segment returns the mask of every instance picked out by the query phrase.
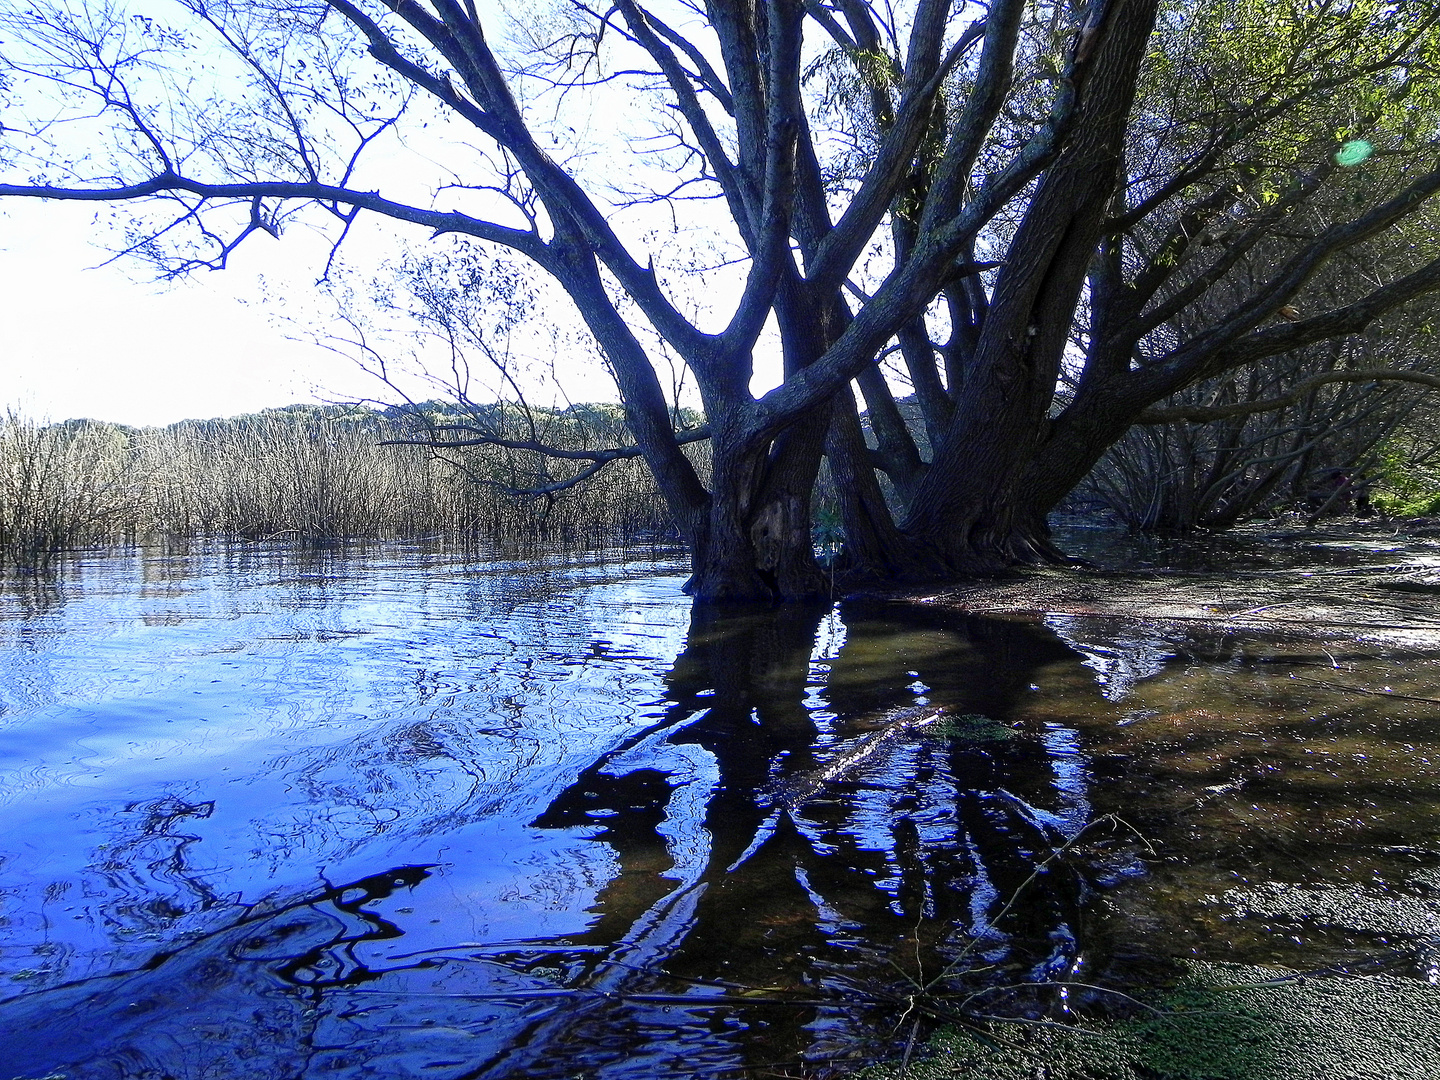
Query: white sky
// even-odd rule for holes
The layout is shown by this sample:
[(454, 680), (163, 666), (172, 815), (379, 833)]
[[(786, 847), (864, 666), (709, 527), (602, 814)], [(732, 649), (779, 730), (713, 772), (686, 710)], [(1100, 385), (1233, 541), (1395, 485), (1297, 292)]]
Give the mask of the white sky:
[[(183, 419), (231, 416), (290, 404), (396, 398), (347, 356), (315, 344), (286, 322), (320, 310), (311, 300), (329, 248), (303, 228), (290, 229), (279, 242), (261, 234), (247, 240), (225, 271), (202, 271), (178, 282), (155, 282), (151, 268), (133, 259), (102, 266), (110, 253), (96, 242), (106, 226), (96, 224), (97, 206), (7, 198), (0, 201), (0, 410), (11, 408), (42, 422), (86, 417), (135, 425), (162, 425)], [(617, 400), (615, 388), (592, 360), (575, 365), (566, 373), (564, 398), (551, 386), (532, 382), (526, 389), (534, 405)], [(384, 236), (356, 236), (346, 244), (376, 263), (383, 256)], [(445, 396), (443, 388), (411, 380), (402, 384), (415, 399)], [(443, 359), (431, 364), (442, 375)]]
[[(350, 360), (304, 339), (281, 315), (313, 324), (322, 307), (309, 302), (329, 248), (305, 227), (294, 222), (280, 241), (258, 234), (247, 239), (224, 272), (201, 272), (179, 283), (155, 283), (150, 267), (132, 259), (96, 268), (110, 256), (102, 244), (113, 237), (104, 221), (114, 211), (103, 204), (66, 203), (0, 198), (0, 409), (14, 408), (40, 421), (83, 417), (141, 425), (232, 415), (301, 402), (394, 397)], [(593, 357), (539, 339), (514, 342), (534, 373), (548, 369), (553, 354), (565, 395), (541, 382), (525, 388), (532, 405), (616, 399), (616, 390)], [(356, 180), (357, 185), (374, 184), (393, 197), (427, 199), (429, 179), (413, 192), (404, 183), (428, 172), (407, 167), (431, 152), (445, 158), (449, 128), (437, 124), (435, 131), (408, 139), (405, 151), (377, 142), (373, 175)], [(345, 241), (356, 264), (355, 289), (364, 291), (366, 270), (399, 255), (394, 236), (371, 217)], [(707, 273), (702, 298), (688, 297), (723, 324), (740, 289), (741, 270)], [(578, 143), (567, 151), (587, 161), (606, 183), (605, 155), (589, 136), (593, 116), (584, 115), (567, 129)], [(768, 342), (760, 351), (753, 388), (761, 393), (779, 380), (778, 350)], [(633, 212), (632, 233), (664, 232), (668, 215), (642, 208)], [(623, 100), (633, 109), (633, 93), (619, 86), (601, 92), (593, 108)], [(407, 349), (420, 340), (399, 326), (390, 347)], [(418, 399), (441, 396), (437, 388), (410, 383), (405, 389)], [(546, 313), (565, 325), (575, 318), (567, 308)], [(425, 231), (402, 227), (404, 237), (424, 243)], [(467, 161), (471, 152), (462, 139), (456, 161)], [(608, 113), (595, 129), (603, 132), (615, 119)], [(399, 165), (385, 156), (399, 152)]]
[(259, 274), (275, 290), (308, 288), (318, 274), (299, 237), (277, 243), (261, 235), (232, 269), (170, 284), (152, 282), (146, 267), (133, 261), (90, 270), (109, 256), (90, 242), (96, 207), (9, 199), (0, 201), (0, 408), (13, 407), (38, 420), (86, 417), (141, 425), (162, 424), (181, 419), (227, 416), (295, 403), (379, 395), (377, 384), (349, 361), (313, 344), (289, 339), (264, 302)]

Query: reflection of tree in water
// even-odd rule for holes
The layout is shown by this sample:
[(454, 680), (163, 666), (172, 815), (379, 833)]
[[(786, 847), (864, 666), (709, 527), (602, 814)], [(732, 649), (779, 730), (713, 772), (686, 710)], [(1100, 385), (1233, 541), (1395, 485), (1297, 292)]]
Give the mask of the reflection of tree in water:
[(172, 795), (126, 805), (122, 813), (130, 819), (115, 841), (104, 848), (97, 869), (109, 889), (100, 911), (119, 936), (151, 935), (167, 930), (185, 916), (207, 911), (222, 902), (205, 879), (204, 869), (192, 866), (192, 847), (200, 842), (200, 836), (186, 829), (187, 822), (209, 818), (215, 809), (213, 800), (193, 802)]
[(401, 937), (401, 929), (369, 908), (400, 890), (413, 888), (429, 876), (429, 867), (403, 866), (280, 904), (261, 904), (245, 908), (215, 928), (190, 935), (152, 953), (144, 962), (100, 976), (74, 980), (0, 1002), (0, 1062), (19, 1075), (63, 1075), (80, 1080), (129, 1080), (154, 1077), (214, 1078), (263, 1077), (272, 1080), (336, 1071), (355, 1050), (333, 1044), (334, 1014), (320, 1007), (327, 991), (354, 988), (426, 963), (409, 960), (378, 969), (356, 955), (363, 944)]
[[(216, 869), (203, 863), (199, 823), (212, 816), (216, 804), (183, 791), (128, 803), (99, 819), (107, 840), (96, 847), (90, 857), (87, 880), (26, 881), (24, 873), (6, 882), (0, 897), (15, 898), (17, 911), (29, 906), (36, 914), (18, 924), (3, 920), (7, 938), (0, 954), (10, 979), (0, 981), (0, 999), (7, 989), (43, 986), (79, 977), (100, 967), (124, 964), (154, 951), (156, 942), (195, 932), (230, 905), (209, 882)], [(107, 946), (103, 954), (77, 947), (74, 923), (104, 933)]]
[[(910, 732), (803, 804), (787, 807), (778, 795), (789, 782), (836, 760), (920, 693), (955, 717), (982, 713), (1003, 731), (1042, 665), (1076, 659), (1053, 635), (1025, 624), (894, 621), (882, 611), (848, 610), (843, 647), (813, 659), (824, 610), (719, 611), (696, 608), (686, 646), (667, 676), (665, 708), (653, 724), (594, 758), (532, 821), (536, 828), (578, 830), (613, 855), (612, 872), (595, 894), (590, 923), (565, 937), (407, 947), (386, 903), (394, 892), (423, 884), (429, 868), (406, 866), (279, 905), (246, 908), (220, 926), (169, 944), (129, 970), (47, 989), (0, 1004), (0, 1034), (56, 1028), (55, 1016), (84, 1014), (94, 1021), (85, 1040), (28, 1036), (17, 1076), (74, 1064), (76, 1080), (155, 1075), (187, 1076), (424, 1075), (479, 1080), (560, 1075), (654, 1077), (711, 1074), (790, 1058), (806, 1046), (833, 1047), (853, 1034), (857, 1000), (906, 989), (890, 963), (931, 974), (977, 939), (968, 985), (1021, 981), (1066, 972), (1078, 952), (1078, 880), (1059, 865), (1039, 878), (998, 927), (990, 923), (1041, 858), (1085, 823), (1085, 774), (1071, 732), (1053, 728), (1002, 739)], [(192, 866), (188, 821), (208, 813), (207, 804), (176, 800), (134, 806), (137, 827), (114, 866), (149, 868), (150, 889), (117, 890), (116, 917), (165, 919), (155, 901), (221, 918), (225, 910)], [(418, 724), (376, 761), (429, 761), (451, 741)]]
[[(846, 988), (903, 992), (890, 964), (924, 965), (913, 977), (933, 976), (951, 957), (970, 950), (973, 986), (1063, 977), (1076, 962), (1080, 881), (1059, 861), (1032, 879), (1038, 863), (1085, 825), (1084, 772), (1071, 732), (1053, 730), (1011, 739), (913, 736), (792, 813), (775, 798), (781, 782), (832, 760), (897, 708), (914, 703), (917, 688), (952, 714), (1011, 717), (1040, 665), (1075, 659), (1051, 634), (1023, 623), (980, 622), (927, 628), (887, 621), (879, 612), (852, 612), (846, 643), (822, 677), (810, 661), (823, 611), (718, 612), (697, 607), (686, 648), (672, 668), (666, 719), (592, 764), (535, 822), (542, 827), (587, 826), (617, 853), (621, 870), (599, 897), (596, 921), (583, 941), (603, 948), (575, 981), (613, 994), (602, 1002), (537, 1021), (520, 1047), (482, 1075), (530, 1075), (556, 1046), (599, 1047), (625, 1027), (654, 1028), (658, 1022), (634, 996), (659, 988), (689, 991), (718, 1036), (731, 1027), (737, 1052), (753, 1061), (803, 1045), (856, 1007)], [(714, 759), (716, 773), (702, 821), (710, 843), (702, 864), (688, 876), (676, 871), (675, 838), (663, 829), (677, 781), (658, 769), (624, 767), (631, 746), (661, 737), (673, 747), (698, 746)], [(837, 1010), (763, 1005), (732, 992), (718, 1011), (721, 983), (835, 996)], [(1028, 892), (998, 927), (990, 922), (1022, 885)], [(826, 684), (823, 699), (805, 693), (819, 680)]]
[[(875, 790), (862, 782), (838, 793), (836, 803), (801, 814), (802, 825), (820, 844), (854, 842), (881, 888), (862, 891), (869, 925), (912, 936), (929, 934), (938, 952), (933, 965), (978, 937), (982, 947), (971, 955), (994, 966), (991, 980), (1043, 979), (1063, 973), (1075, 957), (1076, 880), (1061, 864), (1027, 885), (1037, 863), (1082, 829), (1089, 819), (1084, 764), (1072, 731), (1055, 728), (1015, 732), (1007, 723), (1022, 707), (1040, 668), (1055, 663), (1074, 664), (1074, 655), (1050, 634), (1032, 624), (937, 616), (934, 627), (888, 621), (880, 611), (865, 619), (853, 613), (850, 640), (835, 667), (831, 703), (838, 713), (851, 713), (846, 697), (875, 706), (885, 687), (901, 686), (905, 671), (915, 670), (929, 700), (962, 721), (948, 738), (914, 740), (891, 755), (889, 782)], [(896, 638), (931, 645), (921, 659), (885, 650)], [(991, 925), (1000, 908), (1024, 886), (1027, 892), (1000, 925)], [(864, 666), (853, 673), (845, 666), (851, 654)]]

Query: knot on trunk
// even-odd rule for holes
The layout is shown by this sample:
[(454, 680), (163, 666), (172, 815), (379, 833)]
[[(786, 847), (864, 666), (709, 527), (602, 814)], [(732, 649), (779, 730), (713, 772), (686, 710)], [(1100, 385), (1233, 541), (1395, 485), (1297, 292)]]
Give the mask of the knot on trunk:
[(796, 536), (797, 525), (794, 520), (798, 507), (789, 505), (799, 500), (782, 499), (767, 503), (756, 515), (750, 527), (750, 534), (755, 553), (755, 565), (762, 571), (774, 573), (781, 564), (787, 547), (802, 540), (807, 543), (809, 539), (808, 521), (798, 526), (804, 533), (803, 539)]

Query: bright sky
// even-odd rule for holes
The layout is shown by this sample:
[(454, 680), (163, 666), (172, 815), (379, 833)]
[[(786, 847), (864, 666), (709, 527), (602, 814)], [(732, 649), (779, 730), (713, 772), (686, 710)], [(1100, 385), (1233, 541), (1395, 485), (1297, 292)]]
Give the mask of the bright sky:
[[(0, 405), (41, 421), (84, 417), (142, 425), (239, 414), (299, 402), (394, 398), (351, 360), (304, 339), (326, 308), (310, 301), (329, 248), (302, 224), (293, 222), (279, 241), (258, 233), (248, 238), (224, 272), (203, 272), (177, 283), (155, 283), (148, 266), (132, 259), (103, 267), (115, 238), (105, 223), (111, 210), (104, 205), (0, 199)], [(525, 392), (533, 405), (617, 399), (615, 387), (587, 349), (556, 345), (534, 332), (512, 343), (530, 372)], [(427, 201), (434, 178), (422, 166), (430, 153), (461, 168), (476, 152), (463, 138), (450, 145), (450, 129), (441, 124), (421, 136), (412, 130), (402, 146), (376, 142), (371, 173), (356, 180), (357, 187), (373, 184), (393, 197)], [(365, 292), (365, 267), (378, 268), (400, 253), (393, 229), (366, 216), (346, 240), (345, 253), (363, 270), (351, 281), (357, 292)], [(578, 144), (565, 151), (600, 175), (592, 183), (609, 183), (604, 149), (590, 138), (592, 117), (587, 112), (566, 128)], [(724, 324), (742, 280), (738, 269), (706, 274), (703, 305)], [(754, 388), (761, 392), (779, 380), (778, 350), (761, 349)], [(670, 216), (641, 208), (632, 215), (632, 233), (664, 232)], [(408, 327), (397, 326), (386, 350), (426, 348)], [(405, 390), (418, 399), (442, 396), (439, 388), (409, 383)], [(576, 317), (567, 305), (541, 313), (566, 325)], [(563, 394), (545, 379), (552, 362), (562, 368)], [(425, 231), (406, 228), (403, 236), (424, 244)], [(444, 370), (445, 357), (430, 353), (432, 370)], [(470, 390), (477, 401), (492, 396), (477, 385)], [(609, 102), (602, 90), (591, 110)], [(612, 90), (634, 104), (631, 90)], [(82, 125), (68, 136), (77, 139), (88, 130)], [(476, 372), (485, 370), (485, 360), (475, 357)], [(608, 132), (609, 117), (594, 130)]]
[(273, 291), (308, 287), (317, 275), (300, 243), (275, 242), (264, 236), (233, 269), (167, 285), (151, 281), (144, 266), (134, 262), (96, 268), (108, 255), (90, 242), (96, 207), (9, 199), (0, 202), (0, 408), (15, 407), (36, 420), (86, 417), (142, 425), (237, 414), (294, 403), (378, 395), (378, 386), (351, 362), (317, 346), (288, 338), (264, 304), (260, 273)]
[[(396, 399), (393, 393), (346, 356), (316, 345), (286, 321), (321, 310), (311, 299), (329, 247), (302, 228), (289, 230), (279, 242), (260, 234), (247, 241), (226, 271), (201, 273), (175, 283), (156, 282), (149, 267), (133, 259), (102, 266), (110, 252), (93, 242), (105, 228), (96, 224), (96, 206), (0, 199), (0, 409), (13, 408), (34, 419), (55, 421), (81, 417), (138, 425), (161, 425), (184, 419), (229, 416), (297, 403)], [(592, 361), (567, 372), (564, 389), (569, 401), (617, 400), (612, 382)], [(346, 245), (377, 264), (385, 253), (383, 236), (356, 236)], [(533, 405), (567, 404), (553, 386), (531, 382), (526, 388)], [(445, 395), (442, 388), (412, 380), (402, 384), (416, 400)], [(387, 359), (402, 362), (398, 349)], [(443, 374), (443, 360), (431, 365)]]

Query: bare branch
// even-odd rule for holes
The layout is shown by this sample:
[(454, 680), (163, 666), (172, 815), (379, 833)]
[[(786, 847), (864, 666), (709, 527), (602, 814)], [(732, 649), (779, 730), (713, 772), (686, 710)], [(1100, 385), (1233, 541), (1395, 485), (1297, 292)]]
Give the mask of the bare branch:
[[(976, 23), (969, 26), (942, 63), (936, 57), (914, 56), (906, 73), (902, 99), (896, 118), (857, 193), (807, 266), (808, 278), (818, 285), (831, 285), (850, 272), (853, 262), (892, 203), (908, 172), (916, 149), (931, 122), (935, 98), (946, 76), (968, 48), (985, 33), (987, 23)], [(940, 169), (967, 173), (970, 162), (944, 161)], [(933, 2), (925, 7), (932, 19), (944, 6)], [(1006, 0), (1016, 11), (1016, 23), (1022, 4)], [(938, 39), (924, 47), (938, 52)]]
[(1136, 423), (1148, 425), (1164, 424), (1175, 422), (1208, 423), (1224, 419), (1278, 410), (1295, 403), (1316, 389), (1333, 383), (1400, 382), (1410, 383), (1440, 390), (1440, 377), (1426, 372), (1379, 368), (1323, 372), (1301, 381), (1285, 394), (1269, 399), (1214, 406), (1177, 406), (1146, 409), (1139, 414)]
[(329, 184), (287, 181), (267, 181), (224, 183), (206, 183), (176, 175), (163, 173), (143, 182), (108, 188), (0, 184), (0, 197), (11, 196), (68, 201), (112, 202), (132, 201), (171, 192), (183, 192), (209, 200), (239, 200), (251, 203), (258, 198), (294, 199), (348, 206), (370, 211), (395, 219), (425, 226), (437, 234), (460, 233), (495, 242), (543, 262), (547, 258), (546, 246), (534, 232), (506, 227), (461, 213), (433, 211), (384, 198), (376, 192), (363, 192)]
[[(494, 446), (506, 449), (528, 451), (559, 460), (585, 461), (603, 465), (615, 460), (638, 458), (644, 455), (644, 450), (637, 445), (600, 449), (578, 449), (558, 447), (535, 440), (519, 440), (488, 433), (472, 425), (462, 424), (434, 424), (429, 426), (434, 433), (431, 437), (423, 438), (385, 440), (380, 445), (410, 445), (441, 449), (455, 449), (483, 446)], [(676, 432), (676, 442), (685, 445), (708, 440), (712, 435), (708, 424)]]

